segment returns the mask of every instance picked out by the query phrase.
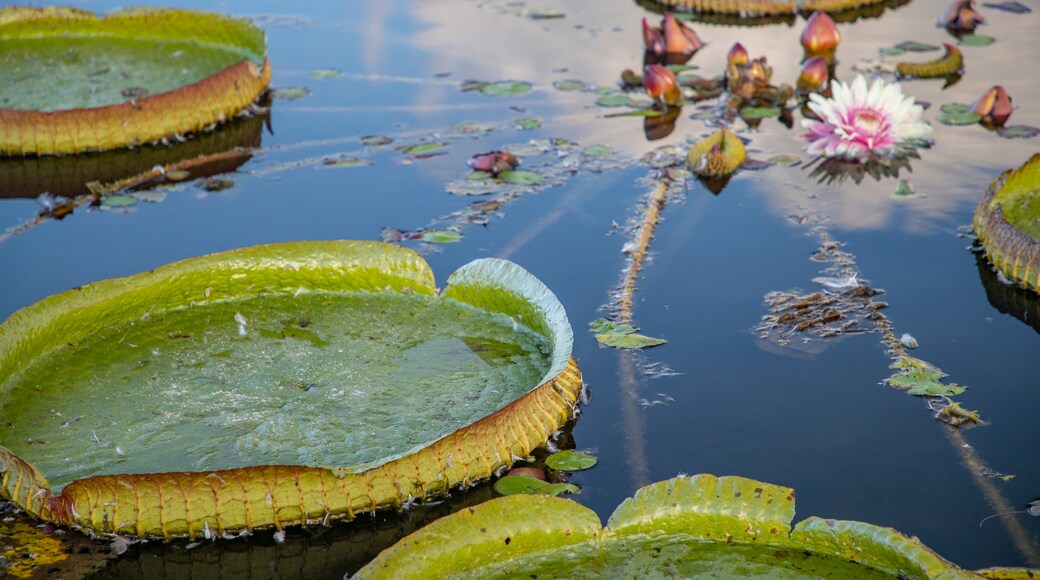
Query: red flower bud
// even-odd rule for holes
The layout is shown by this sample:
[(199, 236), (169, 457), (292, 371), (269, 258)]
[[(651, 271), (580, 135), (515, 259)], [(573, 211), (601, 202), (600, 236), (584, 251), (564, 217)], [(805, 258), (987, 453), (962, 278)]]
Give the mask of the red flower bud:
[(682, 92), (674, 74), (670, 69), (659, 65), (649, 65), (644, 68), (643, 82), (646, 92), (650, 97), (663, 103), (669, 105), (677, 105), (681, 103), (682, 99)]
[(679, 22), (672, 13), (666, 13), (662, 27), (666, 51), (672, 54), (692, 54), (702, 47), (703, 43), (692, 29), (688, 27), (683, 23)]
[(840, 34), (833, 20), (824, 12), (816, 11), (809, 18), (801, 36), (801, 44), (809, 54), (815, 55), (832, 52), (840, 42)]
[(469, 160), (469, 164), (474, 170), (487, 172), (496, 176), (501, 172), (513, 170), (520, 164), (520, 160), (514, 155), (507, 152), (497, 151), (493, 151), (488, 153), (480, 154), (474, 156)]
[(797, 88), (805, 92), (817, 92), (825, 88), (829, 77), (829, 71), (828, 64), (825, 58), (821, 57), (813, 57), (805, 62), (797, 82)]
[(1001, 85), (995, 85), (980, 97), (972, 106), (973, 111), (985, 118), (991, 119), (994, 125), (998, 127), (1003, 126), (1011, 115), (1012, 111), (1012, 103), (1011, 99), (1005, 90)]
[(744, 46), (740, 43), (736, 42), (727, 53), (727, 65), (733, 65), (742, 66), (748, 63), (750, 57), (748, 52)]

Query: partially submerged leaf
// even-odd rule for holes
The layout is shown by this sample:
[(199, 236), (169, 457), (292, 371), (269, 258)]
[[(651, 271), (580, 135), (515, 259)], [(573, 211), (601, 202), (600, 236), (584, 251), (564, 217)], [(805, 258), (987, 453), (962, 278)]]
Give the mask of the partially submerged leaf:
[(629, 325), (619, 324), (605, 318), (600, 318), (589, 324), (589, 330), (595, 333), (605, 333), (628, 334), (636, 332), (637, 329)]
[(500, 81), (486, 84), (479, 89), (481, 93), (491, 96), (510, 96), (523, 94), (529, 92), (532, 87), (531, 83), (519, 81)]
[(423, 143), (419, 144), (398, 147), (397, 150), (407, 155), (420, 155), (439, 150), (445, 147), (445, 144), (441, 143)]
[(664, 344), (668, 340), (650, 337), (636, 333), (626, 334), (600, 333), (595, 335), (597, 341), (606, 346), (610, 347), (626, 349), (640, 349)]
[(965, 34), (960, 37), (958, 43), (963, 46), (977, 47), (988, 46), (994, 43), (995, 39), (989, 36), (970, 34)]
[(573, 471), (589, 469), (597, 463), (596, 457), (587, 453), (571, 450), (565, 450), (549, 456), (545, 461), (547, 467), (562, 471)]
[(948, 114), (957, 114), (966, 113), (971, 111), (971, 107), (969, 105), (961, 103), (949, 103), (943, 104), (940, 108), (940, 112)]
[(972, 111), (965, 111), (967, 112), (949, 113), (945, 113), (939, 116), (938, 121), (943, 124), (955, 126), (971, 125), (979, 122), (982, 118), (982, 116)]
[(512, 170), (510, 171), (504, 171), (499, 174), (498, 177), (501, 181), (512, 184), (523, 185), (528, 185), (540, 183), (542, 179), (541, 175), (530, 171), (522, 170)]
[(999, 136), (1009, 139), (1026, 139), (1035, 137), (1040, 134), (1040, 129), (1031, 126), (1021, 125), (1013, 125), (1009, 126), (1005, 126), (997, 129), (996, 132)]
[(423, 232), (421, 239), (426, 242), (433, 243), (452, 243), (460, 241), (462, 237), (460, 233), (448, 230), (430, 230)]
[(554, 89), (555, 88), (562, 91), (575, 91), (584, 89), (586, 85), (583, 81), (569, 79), (567, 80), (561, 80), (553, 82)]
[(611, 94), (609, 95), (604, 95), (598, 98), (595, 103), (597, 106), (609, 108), (616, 107), (628, 106), (631, 100), (629, 96), (624, 94)]
[(517, 494), (531, 494), (549, 485), (546, 481), (525, 475), (507, 475), (497, 480), (494, 485), (495, 491), (500, 494), (506, 496)]
[(534, 491), (534, 494), (542, 495), (559, 496), (565, 494), (576, 494), (580, 493), (580, 488), (576, 485), (569, 483), (562, 482), (558, 483), (551, 483)]
[(522, 117), (513, 120), (513, 125), (522, 130), (532, 130), (540, 128), (542, 124), (541, 120), (536, 118)]

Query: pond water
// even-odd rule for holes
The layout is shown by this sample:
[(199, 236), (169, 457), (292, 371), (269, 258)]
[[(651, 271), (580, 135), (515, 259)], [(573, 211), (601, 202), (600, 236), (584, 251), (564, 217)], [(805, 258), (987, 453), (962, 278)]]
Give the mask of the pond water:
[[(447, 274), (476, 257), (505, 256), (532, 272), (560, 297), (575, 331), (574, 354), (593, 395), (570, 433), (575, 446), (600, 458), (597, 467), (571, 476), (583, 491), (573, 498), (606, 516), (640, 486), (685, 472), (745, 476), (797, 489), (798, 520), (813, 515), (893, 526), (965, 568), (1005, 565), (1040, 567), (1040, 519), (1023, 514), (979, 522), (994, 513), (1025, 509), (1040, 493), (1040, 328), (1037, 296), (1002, 284), (964, 237), (978, 199), (992, 180), (1040, 150), (1040, 138), (1008, 139), (977, 125), (949, 126), (937, 123), (943, 103), (970, 103), (996, 83), (1004, 86), (1016, 104), (1010, 124), (1040, 127), (1040, 81), (1029, 70), (1040, 54), (1035, 38), (1038, 11), (1019, 15), (980, 5), (987, 22), (976, 32), (996, 38), (991, 46), (964, 46), (965, 74), (948, 88), (941, 80), (904, 80), (904, 92), (932, 105), (925, 112), (934, 142), (894, 176), (827, 176), (802, 150), (797, 110), (793, 130), (769, 117), (755, 129), (738, 119), (731, 124), (756, 159), (798, 154), (801, 164), (741, 171), (716, 195), (694, 179), (670, 189), (645, 263), (636, 277), (632, 323), (667, 344), (636, 352), (601, 348), (587, 324), (611, 311), (648, 195), (660, 179), (647, 155), (665, 146), (682, 148), (714, 130), (705, 121), (715, 101), (685, 107), (670, 135), (648, 142), (642, 118), (609, 116), (625, 109), (598, 107), (596, 87), (615, 88), (622, 69), (643, 66), (640, 20), (660, 17), (636, 2), (585, 0), (371, 2), (286, 4), (269, 1), (170, 4), (253, 17), (266, 30), (275, 88), (307, 87), (309, 96), (274, 102), (259, 148), (230, 175), (234, 187), (210, 192), (199, 179), (152, 191), (147, 204), (86, 210), (30, 228), (0, 242), (0, 319), (48, 295), (91, 281), (139, 272), (182, 258), (260, 243), (307, 239), (396, 239), (425, 253), (443, 287)], [(414, 510), (320, 530), (292, 530), (285, 545), (264, 538), (219, 542), (187, 550), (183, 544), (137, 546), (101, 573), (112, 577), (217, 575), (221, 569), (338, 578), (432, 516), (494, 495), (486, 485), (458, 494), (432, 511)], [(896, 337), (909, 332), (921, 346), (911, 353), (948, 373), (947, 381), (970, 387), (955, 398), (989, 423), (969, 430), (954, 430), (934, 418), (925, 401), (881, 383), (894, 372), (881, 332), (851, 333), (826, 341), (798, 334), (789, 342), (759, 338), (767, 292), (811, 293), (821, 288), (812, 278), (832, 275), (836, 249), (848, 272), (877, 289)], [(851, 81), (855, 65), (878, 58), (879, 50), (909, 40), (938, 45), (956, 40), (934, 24), (942, 3), (912, 0), (873, 17), (842, 24), (836, 77)], [(800, 69), (802, 20), (750, 27), (692, 22), (707, 45), (690, 61), (705, 78), (719, 75), (734, 41), (769, 59), (775, 82), (794, 82)], [(514, 145), (524, 169), (542, 174), (540, 185), (461, 197), (471, 155)], [(0, 227), (16, 227), (38, 213), (37, 191), (14, 191), (4, 183)], [(492, 96), (459, 88), (466, 80), (530, 82), (533, 89), (516, 96)], [(426, 243), (408, 233), (458, 231), (457, 243)], [(531, 18), (529, 10), (556, 9), (562, 18)], [(101, 12), (120, 4), (102, 0), (80, 4)], [(360, 141), (369, 134), (390, 137), (389, 146)], [(930, 52), (892, 58), (924, 61), (942, 53)], [(585, 89), (563, 90), (562, 80), (581, 80)], [(393, 147), (442, 144), (409, 154)], [(540, 128), (520, 129), (522, 118), (539, 119)], [(902, 179), (914, 194), (894, 195)], [(0, 167), (0, 176), (30, 170)]]

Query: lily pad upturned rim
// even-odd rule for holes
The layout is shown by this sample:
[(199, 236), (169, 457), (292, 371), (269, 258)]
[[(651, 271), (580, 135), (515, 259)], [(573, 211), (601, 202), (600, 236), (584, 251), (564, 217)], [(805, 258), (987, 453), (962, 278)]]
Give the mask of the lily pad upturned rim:
[(1035, 292), (1040, 292), (1040, 242), (1017, 228), (1006, 219), (1002, 201), (1002, 194), (1012, 193), (1020, 187), (1017, 182), (1031, 179), (1040, 185), (1040, 153), (1036, 153), (1019, 168), (1005, 171), (991, 183), (980, 199), (973, 218), (973, 227), (990, 263), (1010, 278)]
[(139, 146), (189, 132), (197, 132), (230, 119), (253, 103), (267, 88), (271, 75), (263, 31), (247, 20), (214, 13), (189, 10), (156, 8), (127, 8), (102, 16), (80, 9), (65, 7), (5, 7), (0, 10), (0, 38), (43, 37), (53, 35), (113, 38), (129, 35), (138, 40), (160, 40), (172, 38), (215, 44), (242, 54), (242, 60), (204, 79), (172, 90), (117, 104), (95, 107), (70, 108), (52, 111), (0, 109), (0, 156), (62, 155)]
[[(516, 574), (525, 559), (545, 565), (555, 552), (566, 554), (568, 550), (598, 558), (601, 566), (612, 549), (644, 545), (691, 544), (706, 546), (714, 543), (721, 548), (780, 549), (799, 554), (810, 552), (824, 558), (852, 563), (887, 574), (917, 577), (976, 577), (939, 556), (919, 541), (892, 529), (859, 522), (824, 519), (813, 516), (791, 527), (795, 511), (793, 489), (740, 477), (703, 474), (677, 477), (646, 486), (616, 508), (603, 529), (595, 512), (569, 499), (532, 495), (516, 495), (498, 498), (445, 517), (400, 540), (359, 571), (355, 578), (474, 576), (493, 577), (504, 569)], [(584, 572), (608, 573), (608, 569), (583, 567)]]
[[(583, 383), (571, 354), (573, 335), (562, 306), (549, 289), (524, 269), (506, 260), (487, 258), (467, 263), (451, 275), (440, 297), (511, 316), (551, 340), (551, 366), (539, 384), (493, 413), (430, 442), (421, 443), (403, 453), (357, 467), (261, 466), (201, 472), (93, 476), (72, 481), (58, 494), (53, 494), (44, 474), (0, 445), (0, 498), (8, 498), (30, 514), (55, 523), (77, 525), (99, 533), (116, 533), (141, 537), (200, 537), (254, 529), (353, 518), (358, 512), (405, 505), (413, 500), (444, 495), (449, 488), (491, 477), (496, 470), (530, 453), (571, 418)], [(311, 291), (392, 291), (437, 296), (433, 273), (423, 258), (408, 248), (377, 242), (344, 240), (295, 242), (256, 246), (183, 260), (129, 277), (105, 280), (53, 295), (14, 313), (0, 328), (0, 384), (7, 381), (24, 363), (89, 335), (99, 320), (138, 320), (142, 315), (245, 296), (293, 294), (305, 280)]]

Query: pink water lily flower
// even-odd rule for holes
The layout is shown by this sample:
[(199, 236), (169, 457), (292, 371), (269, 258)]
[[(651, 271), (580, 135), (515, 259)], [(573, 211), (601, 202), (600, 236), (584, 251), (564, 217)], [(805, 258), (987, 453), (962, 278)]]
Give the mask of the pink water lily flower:
[(898, 83), (887, 83), (879, 78), (868, 88), (864, 75), (858, 75), (851, 84), (836, 82), (832, 85), (832, 98), (827, 98), (815, 93), (810, 95), (809, 107), (820, 120), (804, 119), (801, 124), (809, 131), (801, 137), (809, 143), (806, 152), (831, 158), (864, 159), (873, 156), (891, 156), (898, 152), (899, 146), (908, 140), (922, 138), (932, 131), (931, 126), (921, 120), (923, 107), (915, 103), (914, 98), (903, 95)]

